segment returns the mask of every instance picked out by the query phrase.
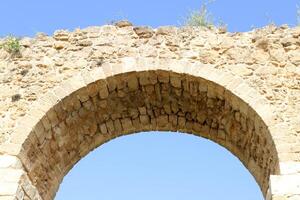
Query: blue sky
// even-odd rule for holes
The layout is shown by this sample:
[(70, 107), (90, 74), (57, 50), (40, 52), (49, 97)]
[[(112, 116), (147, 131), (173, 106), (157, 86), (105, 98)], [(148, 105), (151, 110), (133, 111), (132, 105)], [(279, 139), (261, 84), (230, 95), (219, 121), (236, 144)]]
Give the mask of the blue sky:
[[(73, 29), (79, 27), (83, 28), (92, 25), (102, 25), (113, 20), (124, 18), (128, 19), (138, 25), (148, 25), (154, 27), (162, 25), (179, 25), (191, 10), (198, 9), (203, 1), (199, 0), (153, 0), (149, 1), (137, 0), (86, 0), (82, 1), (76, 0), (51, 0), (46, 1), (36, 0), (28, 0), (24, 1), (18, 0), (6, 0), (1, 2), (0, 22), (1, 26), (0, 32), (0, 36), (11, 34), (22, 36), (31, 36), (38, 32), (44, 32), (50, 34), (57, 29)], [(229, 31), (248, 31), (252, 27), (261, 27), (273, 21), (277, 24), (285, 24), (296, 25), (296, 4), (300, 2), (299, 0), (217, 0), (214, 3), (210, 4), (209, 8), (216, 20), (221, 20), (228, 25)]]
[(260, 191), (254, 179), (240, 161), (229, 152), (222, 147), (212, 142), (199, 137), (181, 133), (153, 132), (147, 132), (118, 138), (109, 142), (98, 148), (87, 156), (76, 165), (65, 178), (57, 195), (56, 200), (96, 200), (100, 199), (109, 200), (197, 200), (201, 199), (206, 200), (264, 200)]
[[(198, 199), (213, 200), (217, 199), (230, 200), (263, 200), (261, 193), (253, 178), (237, 158), (221, 147), (204, 139), (184, 134), (165, 133), (159, 134), (153, 132), (123, 137), (114, 140), (95, 150), (79, 162), (65, 178), (55, 200), (76, 200), (83, 199), (94, 200), (98, 199), (113, 200), (122, 199), (127, 200), (165, 200)], [(7, 0), (1, 2), (0, 22), (1, 26), (0, 36), (11, 34), (18, 36), (34, 36), (38, 31), (50, 34), (57, 29), (67, 29), (72, 30), (78, 27), (82, 28), (93, 25), (102, 25), (111, 21), (125, 18), (131, 21), (136, 25), (148, 25), (154, 27), (165, 25), (173, 25), (180, 26), (190, 11), (199, 8), (203, 1), (197, 0), (165, 0), (161, 1), (155, 0), (148, 1), (136, 0), (86, 0), (82, 1), (70, 0), (53, 0), (49, 1), (33, 0)], [(261, 27), (271, 22), (278, 24), (288, 24), (293, 27), (296, 23), (296, 3), (300, 4), (299, 0), (217, 0), (208, 7), (216, 21), (220, 20), (227, 24), (229, 31), (248, 31), (255, 27)]]

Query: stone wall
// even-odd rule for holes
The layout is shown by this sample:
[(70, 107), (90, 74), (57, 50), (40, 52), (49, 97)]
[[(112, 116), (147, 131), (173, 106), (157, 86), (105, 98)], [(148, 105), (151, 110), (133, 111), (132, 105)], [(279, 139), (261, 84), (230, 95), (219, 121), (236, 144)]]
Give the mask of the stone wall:
[(120, 22), (115, 25), (88, 28), (71, 32), (64, 30), (56, 31), (52, 37), (40, 33), (34, 38), (22, 38), (21, 43), (21, 55), (12, 56), (3, 50), (0, 50), (0, 179), (0, 199), (53, 199), (62, 179), (72, 166), (91, 150), (116, 137), (142, 131), (158, 130), (177, 131), (193, 134), (210, 139), (225, 147), (238, 157), (253, 175), (267, 199), (300, 199), (300, 67), (300, 28), (275, 27), (271, 26), (245, 33), (228, 33), (221, 29), (162, 27), (155, 29), (144, 27), (134, 27), (128, 22)]

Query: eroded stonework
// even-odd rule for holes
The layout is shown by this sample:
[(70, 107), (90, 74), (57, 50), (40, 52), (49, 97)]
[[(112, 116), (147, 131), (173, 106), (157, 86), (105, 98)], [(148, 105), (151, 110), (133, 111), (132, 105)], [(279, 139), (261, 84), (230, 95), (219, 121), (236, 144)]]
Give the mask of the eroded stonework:
[(33, 38), (22, 38), (21, 43), (21, 55), (13, 57), (3, 50), (0, 50), (0, 179), (0, 199), (53, 199), (61, 181), (74, 164), (93, 149), (116, 137), (141, 131), (162, 130), (190, 133), (207, 138), (225, 147), (238, 157), (256, 179), (266, 199), (300, 199), (300, 50), (300, 28), (275, 27), (271, 26), (245, 33), (227, 33), (220, 29), (163, 27), (153, 29), (146, 27), (133, 27), (129, 22), (120, 22), (115, 25), (88, 28), (71, 32), (64, 30), (56, 31), (52, 37), (40, 34)]

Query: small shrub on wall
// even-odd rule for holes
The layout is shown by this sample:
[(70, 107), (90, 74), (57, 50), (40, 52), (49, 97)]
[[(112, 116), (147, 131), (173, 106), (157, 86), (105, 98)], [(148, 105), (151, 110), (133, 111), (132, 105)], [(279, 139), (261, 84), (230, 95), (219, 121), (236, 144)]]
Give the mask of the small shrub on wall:
[(20, 54), (20, 39), (16, 37), (12, 36), (8, 36), (8, 38), (7, 36), (2, 44), (0, 44), (0, 48), (3, 49), (12, 55), (16, 55)]

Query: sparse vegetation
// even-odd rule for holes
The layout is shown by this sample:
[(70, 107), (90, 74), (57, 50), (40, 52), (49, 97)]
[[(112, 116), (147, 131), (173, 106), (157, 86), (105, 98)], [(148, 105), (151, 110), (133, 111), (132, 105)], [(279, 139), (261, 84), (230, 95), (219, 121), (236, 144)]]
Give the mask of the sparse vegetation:
[(3, 49), (12, 55), (16, 55), (20, 53), (20, 39), (16, 37), (12, 36), (8, 36), (5, 40), (3, 44), (0, 44), (0, 48)]
[(192, 11), (186, 20), (185, 25), (190, 26), (204, 27), (208, 27), (213, 25), (213, 20), (212, 16), (209, 12), (207, 8), (208, 3), (205, 3), (201, 5), (200, 10)]
[(227, 30), (227, 26), (222, 20), (218, 20), (216, 23), (212, 15), (209, 11), (208, 8), (208, 4), (209, 4), (215, 1), (214, 0), (210, 0), (202, 4), (199, 10), (192, 11), (188, 17), (186, 19), (184, 24), (187, 26), (202, 27), (206, 27), (210, 28), (211, 27), (216, 27), (223, 31), (221, 32), (226, 32)]

